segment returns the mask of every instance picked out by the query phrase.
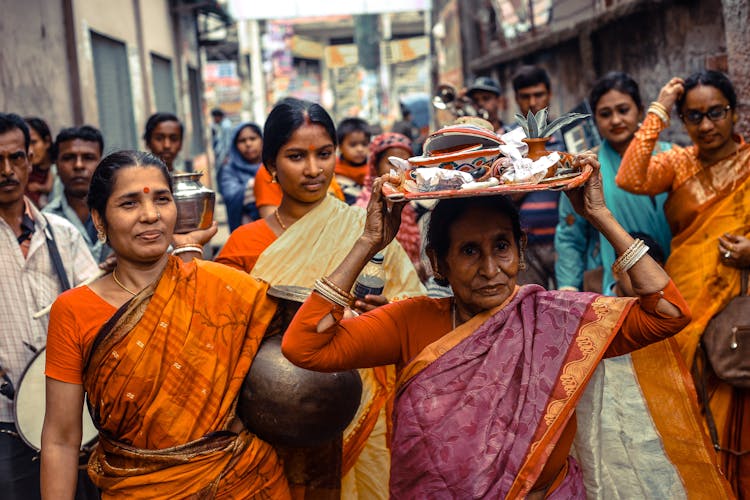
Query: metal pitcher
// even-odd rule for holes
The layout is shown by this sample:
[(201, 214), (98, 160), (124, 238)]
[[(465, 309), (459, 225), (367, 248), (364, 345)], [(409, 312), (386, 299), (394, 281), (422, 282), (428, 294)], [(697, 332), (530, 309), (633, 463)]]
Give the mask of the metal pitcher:
[(200, 229), (206, 229), (210, 227), (213, 221), (213, 217), (215, 201), (215, 193), (200, 183), (202, 172), (195, 173), (183, 173), (173, 174), (173, 195), (177, 208), (177, 220), (174, 233), (186, 233)]

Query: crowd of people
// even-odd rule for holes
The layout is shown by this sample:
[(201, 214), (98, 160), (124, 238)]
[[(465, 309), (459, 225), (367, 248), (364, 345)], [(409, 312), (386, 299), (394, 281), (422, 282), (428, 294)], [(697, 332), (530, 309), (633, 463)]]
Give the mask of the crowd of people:
[[(0, 112), (0, 276), (0, 490), (5, 498), (501, 498), (669, 497), (686, 496), (750, 497), (750, 399), (747, 388), (722, 380), (712, 368), (702, 338), (709, 324), (738, 293), (750, 267), (750, 148), (735, 131), (738, 98), (731, 81), (721, 72), (703, 71), (667, 82), (647, 108), (634, 78), (622, 72), (607, 73), (594, 83), (587, 98), (602, 142), (595, 150), (574, 155), (574, 165), (595, 172), (582, 188), (567, 192), (535, 191), (522, 196), (469, 197), (429, 203), (391, 203), (380, 193), (391, 172), (390, 157), (411, 158), (424, 138), (407, 125), (380, 134), (362, 118), (346, 117), (337, 124), (321, 105), (289, 97), (275, 104), (262, 127), (249, 121), (233, 127), (221, 110), (212, 111), (216, 178), (231, 235), (215, 256), (205, 250), (218, 226), (177, 235), (172, 176), (182, 170), (183, 123), (172, 113), (155, 113), (144, 124), (144, 151), (106, 151), (102, 132), (86, 124), (61, 129), (55, 138), (42, 118)], [(340, 452), (325, 486), (290, 472), (283, 451), (247, 430), (235, 412), (241, 387), (277, 309), (267, 290), (289, 285), (312, 291), (283, 336), (282, 351), (293, 364), (315, 371), (358, 370), (364, 390), (353, 422), (342, 432)], [(18, 434), (13, 395), (30, 360), (45, 350), (46, 400), (40, 457)], [(542, 67), (522, 66), (513, 79), (513, 95), (522, 116), (551, 108), (552, 81)], [(500, 83), (482, 76), (462, 92), (489, 116), (487, 126), (499, 134), (513, 129), (500, 119), (507, 101)], [(350, 292), (363, 268), (377, 253), (383, 256), (385, 287), (380, 294), (356, 297)], [(89, 413), (98, 433), (98, 443), (83, 454), (87, 473), (80, 471), (83, 412)], [(693, 143), (686, 147), (658, 140), (675, 115)], [(559, 132), (547, 144), (548, 151), (567, 149)]]

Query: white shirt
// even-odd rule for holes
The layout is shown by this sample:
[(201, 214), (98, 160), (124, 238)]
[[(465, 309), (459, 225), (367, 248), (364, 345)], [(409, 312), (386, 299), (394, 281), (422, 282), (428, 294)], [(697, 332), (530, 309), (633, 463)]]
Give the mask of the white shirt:
[[(39, 349), (46, 345), (48, 314), (39, 319), (31, 318), (35, 313), (50, 305), (63, 290), (48, 251), (45, 232), (49, 221), (70, 285), (75, 286), (98, 273), (98, 267), (79, 231), (68, 221), (53, 214), (46, 215), (46, 221), (38, 210), (29, 203), (31, 213), (35, 223), (35, 230), (31, 238), (28, 254), (25, 259), (13, 229), (0, 217), (0, 366), (5, 369), (16, 390), (24, 369), (34, 355), (32, 348)], [(0, 422), (13, 422), (12, 402), (0, 394)]]

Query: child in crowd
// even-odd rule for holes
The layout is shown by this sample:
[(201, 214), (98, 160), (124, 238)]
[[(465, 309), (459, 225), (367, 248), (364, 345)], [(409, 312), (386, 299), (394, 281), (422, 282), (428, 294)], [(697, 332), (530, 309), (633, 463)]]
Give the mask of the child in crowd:
[(351, 206), (357, 200), (364, 184), (368, 171), (367, 162), (368, 150), (371, 137), (371, 131), (367, 122), (359, 118), (346, 118), (340, 122), (337, 128), (337, 137), (340, 155), (336, 162), (335, 171), (335, 178), (342, 189), (347, 203)]

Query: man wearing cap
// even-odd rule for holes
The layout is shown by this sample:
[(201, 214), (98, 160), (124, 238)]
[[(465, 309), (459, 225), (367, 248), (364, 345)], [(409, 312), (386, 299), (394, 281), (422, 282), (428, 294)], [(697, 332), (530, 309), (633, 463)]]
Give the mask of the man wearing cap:
[(467, 89), (466, 94), (475, 104), (479, 108), (485, 110), (488, 114), (488, 120), (498, 134), (502, 134), (506, 131), (503, 123), (499, 116), (499, 112), (504, 108), (504, 101), (502, 95), (502, 89), (497, 81), (489, 77), (481, 76), (476, 79), (473, 84)]

